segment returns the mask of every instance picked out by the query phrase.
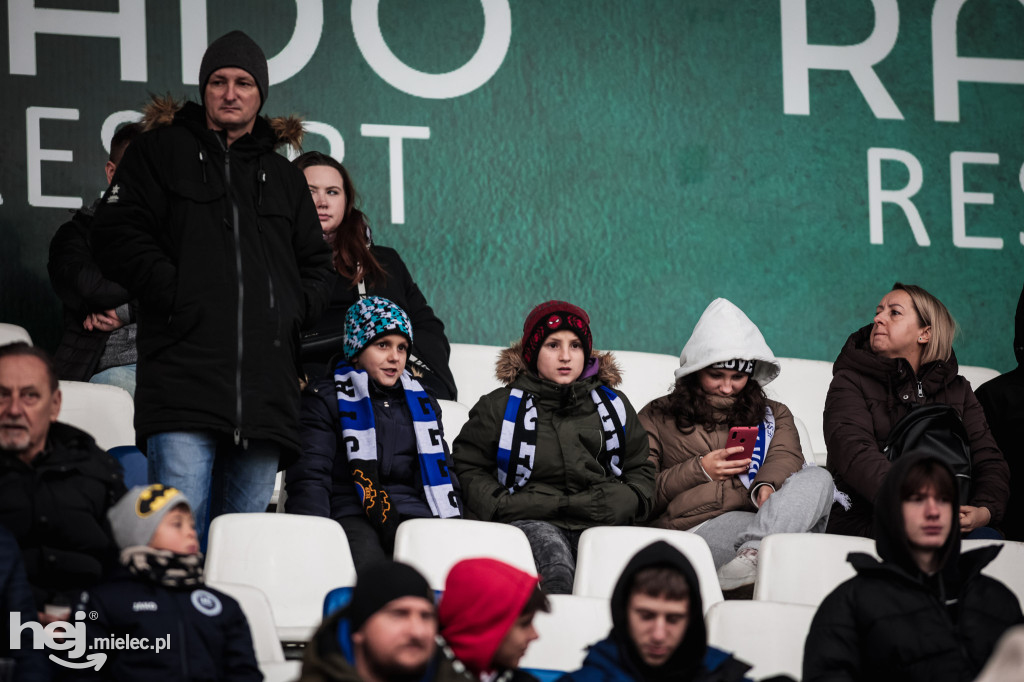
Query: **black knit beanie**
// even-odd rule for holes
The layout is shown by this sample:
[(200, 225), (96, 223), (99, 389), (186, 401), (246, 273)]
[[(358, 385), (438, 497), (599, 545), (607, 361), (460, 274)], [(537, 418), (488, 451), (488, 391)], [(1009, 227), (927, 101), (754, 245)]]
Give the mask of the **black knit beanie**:
[(269, 86), (268, 64), (264, 52), (248, 35), (241, 31), (235, 30), (222, 36), (209, 45), (202, 59), (199, 78), (200, 101), (203, 101), (207, 82), (212, 74), (219, 69), (227, 67), (241, 68), (249, 73), (255, 79), (261, 98), (261, 109), (267, 98)]
[(407, 596), (420, 597), (434, 603), (434, 594), (424, 577), (415, 569), (408, 565), (388, 560), (370, 564), (357, 572), (357, 578), (350, 603), (347, 607), (347, 616), (353, 633), (358, 631), (369, 618), (391, 601)]

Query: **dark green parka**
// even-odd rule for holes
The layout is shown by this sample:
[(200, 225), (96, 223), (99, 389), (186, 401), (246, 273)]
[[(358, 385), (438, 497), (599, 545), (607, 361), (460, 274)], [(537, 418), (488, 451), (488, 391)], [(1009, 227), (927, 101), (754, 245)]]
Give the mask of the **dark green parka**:
[[(615, 389), (622, 377), (611, 353), (595, 353), (589, 363), (597, 363), (597, 372), (564, 386), (542, 379), (527, 368), (518, 343), (501, 352), (495, 374), (506, 386), (483, 396), (473, 408), (452, 449), (456, 472), (461, 483), (468, 517), (501, 523), (528, 519), (547, 521), (566, 530), (578, 530), (601, 525), (630, 525), (644, 520), (653, 507), (654, 466), (646, 459), (649, 452), (648, 437), (626, 397), (619, 393), (626, 407), (625, 441), (621, 454), (622, 478), (610, 476), (597, 459), (605, 444), (601, 421), (590, 392), (601, 384)], [(512, 387), (534, 395), (537, 412), (537, 442), (533, 473), (523, 488), (512, 495), (497, 480), (497, 452), (505, 409)]]

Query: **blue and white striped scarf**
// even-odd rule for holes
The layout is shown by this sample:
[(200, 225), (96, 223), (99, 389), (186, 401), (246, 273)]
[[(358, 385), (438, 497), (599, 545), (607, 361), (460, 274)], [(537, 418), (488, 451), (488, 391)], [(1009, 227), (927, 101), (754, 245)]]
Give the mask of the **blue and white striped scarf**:
[(739, 479), (748, 490), (763, 463), (775, 431), (775, 419), (770, 406), (766, 406), (765, 417), (758, 426), (758, 434), (749, 466), (747, 472), (739, 475)]
[[(534, 470), (537, 438), (537, 412), (534, 396), (517, 388), (512, 388), (506, 404), (499, 441), (497, 457), (497, 475), (499, 483), (513, 494), (525, 486)], [(605, 445), (597, 459), (609, 474), (620, 478), (622, 474), (621, 455), (625, 440), (626, 409), (624, 403), (615, 391), (604, 385), (590, 391), (590, 395), (596, 406), (604, 435)]]
[[(398, 523), (397, 515), (390, 514), (391, 506), (387, 492), (380, 483), (376, 434), (373, 407), (369, 392), (369, 377), (367, 373), (343, 361), (335, 367), (334, 379), (339, 408), (343, 444), (351, 473), (366, 514), (378, 526), (393, 529)], [(433, 515), (440, 518), (461, 517), (459, 502), (449, 475), (444, 444), (433, 404), (419, 383), (407, 372), (403, 371), (400, 377), (407, 405), (412, 417), (425, 498)]]

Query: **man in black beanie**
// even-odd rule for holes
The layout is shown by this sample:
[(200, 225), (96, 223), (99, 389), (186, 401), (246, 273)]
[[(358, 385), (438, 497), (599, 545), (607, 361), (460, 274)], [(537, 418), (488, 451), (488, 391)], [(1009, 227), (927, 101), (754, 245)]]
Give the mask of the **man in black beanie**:
[(212, 42), (201, 61), (199, 90), (202, 102), (150, 107), (144, 124), (147, 129), (127, 150), (97, 211), (90, 233), (94, 257), (107, 278), (124, 286), (138, 301), (138, 358), (135, 423), (138, 445), (147, 452), (149, 482), (179, 488), (193, 504), (197, 529), (204, 552), (208, 523), (222, 512), (264, 512), (272, 494), (277, 470), (289, 464), (299, 450), (298, 340), (301, 329), (313, 324), (327, 304), (331, 285), (330, 258), (304, 175), (274, 149), (286, 141), (259, 112), (269, 92), (268, 64), (262, 49), (245, 33), (233, 31)]
[(361, 680), (365, 682), (393, 682), (414, 680), (453, 679), (450, 660), (436, 654), (437, 619), (433, 593), (426, 581), (413, 567), (393, 561), (380, 561), (360, 569), (349, 604), (327, 618), (305, 649), (300, 682), (317, 682), (331, 680)]

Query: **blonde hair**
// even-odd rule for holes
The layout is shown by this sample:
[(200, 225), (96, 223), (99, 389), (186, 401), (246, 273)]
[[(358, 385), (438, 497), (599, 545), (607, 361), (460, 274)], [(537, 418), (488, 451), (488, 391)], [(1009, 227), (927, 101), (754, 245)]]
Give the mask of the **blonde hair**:
[(897, 282), (892, 287), (892, 291), (899, 290), (904, 291), (910, 296), (913, 306), (921, 325), (931, 327), (931, 334), (921, 353), (921, 365), (938, 360), (948, 361), (952, 354), (952, 343), (958, 331), (956, 322), (945, 306), (934, 296), (921, 287)]

